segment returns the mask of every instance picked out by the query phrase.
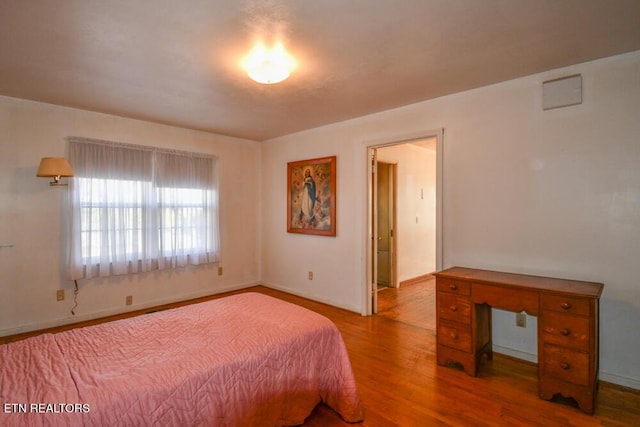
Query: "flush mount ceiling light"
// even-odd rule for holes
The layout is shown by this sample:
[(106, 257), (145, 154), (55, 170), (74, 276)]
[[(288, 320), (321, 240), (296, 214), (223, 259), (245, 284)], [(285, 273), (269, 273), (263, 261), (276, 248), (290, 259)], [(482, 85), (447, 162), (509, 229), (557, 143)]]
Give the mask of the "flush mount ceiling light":
[(282, 45), (278, 43), (272, 49), (268, 49), (262, 44), (257, 44), (244, 59), (243, 65), (250, 78), (257, 82), (265, 84), (273, 84), (281, 82), (288, 78), (295, 66), (295, 60), (287, 53)]

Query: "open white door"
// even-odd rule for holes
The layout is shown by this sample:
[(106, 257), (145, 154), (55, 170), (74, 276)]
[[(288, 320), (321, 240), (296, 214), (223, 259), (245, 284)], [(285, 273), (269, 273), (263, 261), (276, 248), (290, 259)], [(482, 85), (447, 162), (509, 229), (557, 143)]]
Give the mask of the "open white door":
[(371, 282), (371, 300), (372, 308), (371, 312), (374, 314), (377, 313), (378, 299), (378, 288), (377, 284), (378, 270), (378, 259), (377, 255), (378, 249), (378, 238), (377, 191), (377, 153), (374, 147), (371, 151), (371, 168), (370, 185), (372, 193), (370, 210), (372, 215), (371, 244), (372, 251), (371, 256), (372, 261)]

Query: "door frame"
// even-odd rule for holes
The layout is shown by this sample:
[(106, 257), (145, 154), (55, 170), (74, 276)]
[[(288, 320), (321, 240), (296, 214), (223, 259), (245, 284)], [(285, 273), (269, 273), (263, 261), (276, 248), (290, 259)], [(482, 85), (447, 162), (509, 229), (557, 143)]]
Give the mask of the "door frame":
[(403, 144), (425, 139), (436, 138), (436, 267), (437, 271), (441, 271), (443, 267), (443, 164), (444, 138), (444, 128), (438, 130), (421, 132), (410, 136), (395, 139), (391, 138), (383, 141), (372, 141), (364, 144), (365, 151), (367, 194), (366, 206), (367, 222), (365, 241), (366, 248), (364, 252), (367, 258), (365, 268), (365, 286), (363, 290), (364, 308), (362, 315), (372, 315), (377, 305), (377, 290), (375, 285), (376, 279), (374, 273), (377, 269), (377, 256), (375, 256), (377, 248), (377, 228), (374, 223), (373, 209), (375, 193), (373, 189), (373, 185), (375, 174), (375, 149), (390, 146)]

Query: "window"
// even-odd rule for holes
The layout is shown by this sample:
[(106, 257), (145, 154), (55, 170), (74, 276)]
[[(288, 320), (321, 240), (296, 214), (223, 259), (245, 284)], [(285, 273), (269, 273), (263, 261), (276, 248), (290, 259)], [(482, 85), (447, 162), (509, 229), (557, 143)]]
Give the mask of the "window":
[(76, 174), (70, 185), (71, 223), (69, 269), (69, 277), (74, 279), (134, 273), (158, 269), (182, 267), (189, 264), (218, 262), (219, 256), (216, 156), (174, 151), (78, 138), (69, 138), (69, 158)]

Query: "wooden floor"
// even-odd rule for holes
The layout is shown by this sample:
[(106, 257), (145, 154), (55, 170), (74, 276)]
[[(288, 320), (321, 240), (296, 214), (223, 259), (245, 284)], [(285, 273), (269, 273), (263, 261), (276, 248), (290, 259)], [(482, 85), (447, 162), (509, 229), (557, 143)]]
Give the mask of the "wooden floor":
[[(351, 360), (365, 414), (365, 421), (355, 425), (370, 426), (572, 426), (640, 426), (640, 392), (601, 382), (594, 416), (586, 415), (569, 402), (548, 402), (537, 398), (537, 373), (535, 365), (495, 354), (493, 361), (483, 360), (478, 377), (471, 377), (459, 369), (436, 366), (434, 328), (420, 322), (421, 313), (411, 314), (412, 310), (422, 311), (424, 305), (408, 304), (402, 308), (397, 304), (406, 296), (395, 294), (395, 302), (382, 301), (382, 314), (368, 317), (267, 288), (258, 286), (245, 290), (263, 293), (309, 308), (333, 320), (341, 332)], [(334, 411), (320, 404), (305, 422), (304, 426), (322, 427), (347, 426)], [(430, 291), (428, 286), (422, 289), (412, 288), (411, 301)], [(34, 333), (12, 337), (6, 341), (22, 339)], [(68, 326), (49, 331), (69, 329)]]
[[(260, 291), (312, 309), (332, 319), (341, 331), (351, 359), (365, 413), (364, 426), (425, 426), (429, 425), (454, 426), (640, 426), (640, 392), (601, 382), (594, 416), (588, 415), (580, 411), (572, 400), (546, 401), (537, 398), (537, 368), (532, 364), (496, 354), (493, 361), (483, 360), (478, 377), (470, 377), (460, 369), (437, 366), (435, 354), (435, 326), (420, 313), (410, 313), (423, 310), (420, 304), (405, 303), (429, 297), (433, 284), (426, 283), (422, 289), (412, 287), (405, 296), (396, 290), (384, 290), (389, 297), (379, 300), (380, 315), (367, 317), (265, 288), (255, 288)], [(318, 427), (348, 426), (332, 411), (321, 404), (303, 425)], [(411, 324), (415, 320), (419, 326)]]
[(398, 321), (430, 330), (435, 331), (436, 327), (435, 302), (435, 276), (431, 276), (430, 278), (420, 282), (404, 285), (399, 288), (381, 288), (378, 293), (378, 315), (389, 319)]

